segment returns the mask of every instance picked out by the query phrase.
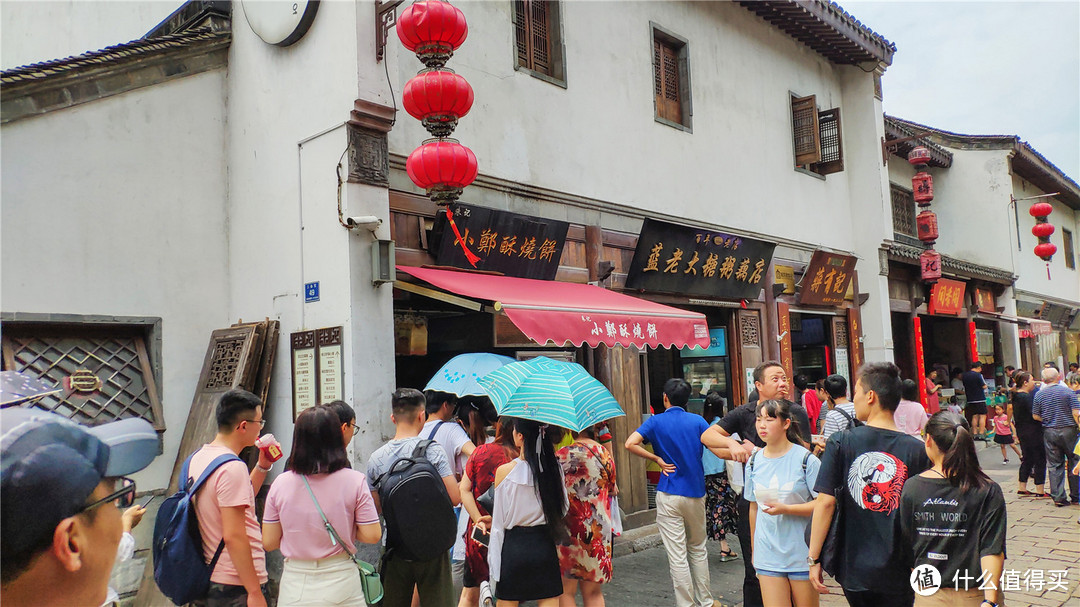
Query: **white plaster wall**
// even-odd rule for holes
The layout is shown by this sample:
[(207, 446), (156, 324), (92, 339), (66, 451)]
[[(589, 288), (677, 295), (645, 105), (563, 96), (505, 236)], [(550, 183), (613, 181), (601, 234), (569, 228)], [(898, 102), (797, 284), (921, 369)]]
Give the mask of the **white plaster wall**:
[[(851, 185), (844, 172), (821, 179), (794, 171), (789, 92), (816, 95), (820, 109), (844, 106), (846, 91), (835, 66), (742, 7), (730, 3), (634, 2), (567, 2), (562, 4), (567, 83), (564, 89), (516, 70), (510, 2), (457, 2), (468, 20), (470, 36), (447, 65), (470, 81), (477, 97), (471, 113), (462, 120), (454, 136), (475, 151), (483, 174), (697, 220), (705, 220), (753, 232), (847, 250), (852, 250)], [(693, 117), (691, 134), (654, 122), (651, 21), (689, 40)], [(390, 138), (391, 152), (407, 155), (429, 136), (416, 121), (403, 112)], [(422, 65), (393, 38), (389, 51), (396, 94)], [(852, 128), (842, 115), (846, 157), (850, 163), (859, 138), (877, 142), (877, 131)], [(873, 76), (861, 74), (868, 84)]]
[[(1009, 150), (967, 150), (948, 148), (953, 155), (953, 165), (946, 169), (932, 167), (927, 171), (933, 176), (935, 196), (930, 208), (938, 217), (940, 236), (934, 248), (945, 255), (1004, 270), (1010, 270), (1014, 267), (1015, 247), (1015, 232), (1010, 205), (1011, 184), (1008, 169)], [(903, 158), (889, 156), (889, 175), (892, 182), (910, 190), (914, 168)], [(1012, 243), (1011, 249), (1003, 243)]]
[(7, 69), (28, 64), (75, 55), (138, 39), (163, 20), (181, 4), (180, 0), (174, 2), (164, 1), (65, 0), (61, 1), (19, 0), (4, 0), (0, 5), (0, 69)]
[(229, 324), (229, 278), (225, 204), (224, 71), (220, 69), (4, 125), (0, 131), (3, 140), (0, 221), (2, 236), (2, 310), (8, 312), (162, 317), (163, 408), (165, 417), (164, 454), (135, 476), (141, 490), (166, 487), (202, 366), (210, 331)]
[[(381, 290), (357, 282), (357, 268), (370, 268), (369, 250), (353, 243), (369, 234), (352, 235), (338, 224), (336, 167), (347, 145), (345, 123), (358, 93), (358, 82), (377, 82), (366, 74), (376, 68), (372, 55), (358, 49), (358, 37), (371, 36), (374, 14), (372, 2), (323, 2), (309, 32), (296, 44), (283, 48), (266, 45), (247, 27), (241, 3), (233, 4), (233, 40), (230, 52), (228, 147), (232, 318), (259, 319), (267, 316), (281, 320), (281, 335), (269, 401), (267, 426), (288, 448), (292, 434), (292, 412), (289, 334), (299, 330), (344, 325), (345, 400), (353, 404), (364, 430), (354, 443), (356, 460), (364, 460), (388, 432), (388, 396), (393, 387), (393, 369), (369, 369), (366, 361), (371, 358), (394, 361), (389, 287)], [(348, 185), (342, 192), (347, 215), (387, 214), (387, 194)], [(322, 301), (303, 304), (303, 283), (320, 281)], [(342, 175), (347, 175), (348, 163), (343, 160)]]
[[(1020, 251), (1017, 251), (1015, 228), (1012, 237), (1012, 249), (1016, 254), (1016, 272), (1019, 276), (1016, 285), (1016, 289), (1068, 301), (1080, 306), (1080, 275), (1077, 268), (1066, 268), (1062, 229), (1068, 229), (1073, 233), (1074, 259), (1080, 264), (1075, 252), (1080, 226), (1080, 212), (1075, 211), (1055, 198), (1043, 198), (1036, 200), (1019, 201)], [(1041, 201), (1051, 202), (1054, 210), (1047, 220), (1056, 227), (1049, 240), (1059, 248), (1049, 264), (1050, 276), (1047, 275), (1047, 263), (1033, 253), (1038, 240), (1030, 231), (1035, 224), (1035, 218), (1030, 215), (1028, 210), (1032, 204)], [(1047, 193), (1034, 186), (1018, 176), (1012, 175), (1011, 179), (1013, 194), (1018, 199)]]

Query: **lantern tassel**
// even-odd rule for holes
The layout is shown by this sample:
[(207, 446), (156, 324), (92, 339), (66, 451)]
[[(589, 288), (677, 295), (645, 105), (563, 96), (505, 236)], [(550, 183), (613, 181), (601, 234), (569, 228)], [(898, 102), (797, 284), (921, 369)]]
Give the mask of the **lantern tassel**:
[(452, 211), (448, 208), (445, 209), (445, 214), (455, 236), (456, 240), (460, 245), (468, 262), (475, 268), (480, 257), (469, 250), (466, 243), (462, 237), (454, 220)]
[(1048, 261), (1046, 264), (1047, 272), (1048, 281), (1049, 280), (1051, 280), (1050, 265)]

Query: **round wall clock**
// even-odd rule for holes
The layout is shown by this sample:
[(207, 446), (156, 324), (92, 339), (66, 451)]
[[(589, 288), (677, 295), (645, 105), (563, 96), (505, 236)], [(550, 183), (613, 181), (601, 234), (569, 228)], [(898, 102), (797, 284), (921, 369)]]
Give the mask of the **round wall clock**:
[(319, 0), (245, 0), (242, 4), (248, 25), (264, 42), (278, 46), (288, 46), (298, 41), (308, 30), (315, 17), (319, 4)]

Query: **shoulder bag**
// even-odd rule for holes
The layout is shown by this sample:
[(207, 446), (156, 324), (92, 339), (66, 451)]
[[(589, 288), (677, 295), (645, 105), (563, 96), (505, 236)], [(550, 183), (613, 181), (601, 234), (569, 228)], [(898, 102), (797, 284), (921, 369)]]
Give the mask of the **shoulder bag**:
[(380, 575), (373, 565), (359, 559), (354, 551), (350, 550), (347, 543), (343, 541), (325, 515), (311, 489), (306, 476), (300, 475), (304, 482), (306, 488), (314, 503), (327, 530), (331, 537), (332, 543), (340, 544), (356, 565), (360, 573), (362, 589), (368, 606), (378, 604), (382, 599), (384, 593)]

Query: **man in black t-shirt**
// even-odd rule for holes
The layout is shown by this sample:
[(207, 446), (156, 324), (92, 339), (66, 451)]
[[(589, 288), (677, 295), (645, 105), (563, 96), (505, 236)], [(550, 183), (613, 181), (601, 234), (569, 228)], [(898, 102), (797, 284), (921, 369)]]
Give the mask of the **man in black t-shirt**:
[(985, 440), (987, 412), (986, 396), (987, 386), (982, 373), (982, 363), (975, 360), (970, 366), (970, 370), (962, 374), (961, 379), (964, 385), (966, 400), (965, 415), (969, 418), (973, 431), (976, 440)]
[(931, 466), (922, 441), (897, 430), (893, 416), (901, 397), (900, 371), (893, 363), (870, 363), (860, 370), (854, 393), (856, 417), (867, 424), (835, 433), (827, 440), (815, 489), (818, 493), (813, 519), (809, 553), (810, 579), (819, 592), (825, 592), (821, 559), (822, 549), (834, 515), (840, 517), (833, 574), (843, 589), (848, 603), (853, 607), (911, 607), (915, 596), (909, 582), (910, 551), (905, 549), (900, 538), (898, 512), (904, 482)]
[[(775, 361), (768, 361), (758, 366), (753, 373), (755, 389), (760, 399), (737, 407), (721, 419), (720, 423), (710, 427), (701, 440), (707, 446), (722, 446), (708, 441), (707, 435), (715, 433), (725, 437), (738, 433), (742, 440), (747, 455), (751, 455), (754, 449), (764, 447), (764, 443), (758, 435), (756, 428), (756, 407), (759, 402), (776, 399), (787, 399), (790, 389), (788, 377), (782, 365)], [(738, 510), (738, 532), (744, 563), (743, 599), (745, 607), (762, 607), (760, 586), (752, 561), (752, 541), (749, 524), (749, 502), (740, 494), (737, 504)], [(808, 444), (811, 435), (808, 415), (802, 404), (791, 404), (791, 411), (794, 421), (798, 423), (800, 434)]]

